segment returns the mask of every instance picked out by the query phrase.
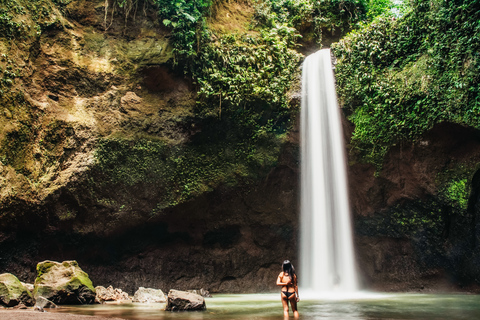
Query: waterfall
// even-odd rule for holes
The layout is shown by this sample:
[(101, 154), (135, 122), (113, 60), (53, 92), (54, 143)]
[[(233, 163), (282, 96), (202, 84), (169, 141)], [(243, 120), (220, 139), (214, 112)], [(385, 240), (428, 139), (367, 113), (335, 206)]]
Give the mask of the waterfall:
[(303, 64), (301, 115), (301, 210), (300, 233), (300, 266), (299, 279), (301, 288), (315, 293), (336, 292), (354, 292), (358, 288), (354, 255), (348, 195), (344, 146), (340, 112), (337, 102), (334, 77), (329, 49), (323, 49), (307, 57)]

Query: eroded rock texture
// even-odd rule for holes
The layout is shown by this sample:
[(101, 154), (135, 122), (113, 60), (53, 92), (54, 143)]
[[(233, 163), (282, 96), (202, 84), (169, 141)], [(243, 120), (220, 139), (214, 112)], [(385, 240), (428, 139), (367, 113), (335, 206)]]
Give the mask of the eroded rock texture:
[[(355, 221), (356, 243), (360, 270), (366, 285), (383, 290), (475, 290), (479, 272), (478, 265), (478, 176), (476, 172), (480, 158), (480, 137), (477, 131), (454, 124), (444, 123), (434, 128), (415, 144), (407, 143), (394, 147), (387, 156), (383, 168), (376, 178), (374, 166), (354, 163), (350, 168), (350, 190)], [(467, 186), (464, 203), (459, 203), (451, 186), (455, 183), (465, 183)]]

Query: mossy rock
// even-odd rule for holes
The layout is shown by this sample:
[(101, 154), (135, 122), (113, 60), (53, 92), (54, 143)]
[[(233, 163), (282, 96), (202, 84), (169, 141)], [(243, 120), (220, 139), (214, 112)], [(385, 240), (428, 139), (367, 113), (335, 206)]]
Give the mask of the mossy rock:
[(0, 305), (8, 307), (12, 307), (22, 303), (28, 306), (34, 306), (34, 300), (32, 295), (29, 291), (19, 280), (15, 275), (9, 273), (0, 274)]
[(41, 296), (57, 304), (87, 304), (94, 303), (96, 294), (95, 289), (88, 275), (81, 269), (76, 261), (65, 261), (61, 263), (53, 261), (44, 261), (37, 264), (37, 277), (34, 286), (34, 297), (36, 298)]

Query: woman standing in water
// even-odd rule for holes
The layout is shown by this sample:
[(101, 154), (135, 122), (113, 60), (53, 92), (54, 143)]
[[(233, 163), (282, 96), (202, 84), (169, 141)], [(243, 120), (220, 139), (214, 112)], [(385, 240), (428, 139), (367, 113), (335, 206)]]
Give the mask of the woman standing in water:
[(281, 293), (281, 298), (284, 311), (284, 316), (287, 317), (289, 316), (289, 308), (288, 303), (290, 302), (291, 307), (295, 318), (297, 318), (299, 315), (297, 308), (297, 303), (299, 300), (298, 288), (297, 283), (297, 277), (295, 273), (295, 269), (289, 260), (284, 260), (282, 267), (283, 271), (279, 275), (277, 279), (277, 286), (282, 286)]

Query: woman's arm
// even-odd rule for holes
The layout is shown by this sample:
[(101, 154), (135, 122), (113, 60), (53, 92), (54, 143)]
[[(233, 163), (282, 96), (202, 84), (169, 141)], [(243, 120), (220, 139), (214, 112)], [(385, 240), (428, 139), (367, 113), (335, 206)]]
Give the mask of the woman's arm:
[(283, 282), (283, 271), (282, 274), (281, 272), (277, 278), (277, 280), (276, 285), (279, 286), (285, 286), (290, 284), (291, 282), (291, 280), (290, 280), (287, 282)]
[(296, 296), (296, 301), (298, 302), (300, 300), (298, 291), (297, 278), (295, 274), (295, 283), (294, 288)]

